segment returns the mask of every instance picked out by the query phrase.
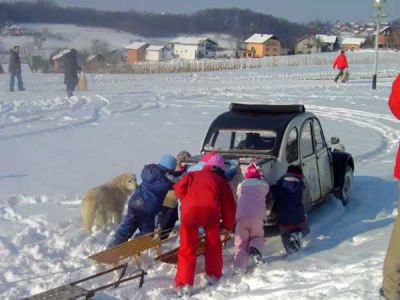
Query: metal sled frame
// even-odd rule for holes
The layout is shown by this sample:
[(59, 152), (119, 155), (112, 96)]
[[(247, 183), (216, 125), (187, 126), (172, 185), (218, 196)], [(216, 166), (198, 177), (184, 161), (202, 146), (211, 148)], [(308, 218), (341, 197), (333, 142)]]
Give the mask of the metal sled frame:
[[(127, 277), (124, 277), (126, 272), (127, 267), (127, 263), (120, 265), (115, 267), (95, 274), (79, 280), (75, 281), (63, 286), (55, 288), (39, 294), (26, 298), (24, 299), (35, 300), (58, 300), (77, 299), (83, 297), (87, 299), (94, 297), (95, 293), (102, 290), (112, 287), (116, 288), (122, 283), (138, 278), (140, 278), (139, 285), (138, 287), (141, 288), (144, 282), (144, 276), (148, 274), (142, 269), (139, 274)], [(117, 270), (121, 270), (121, 272), (118, 279), (113, 282), (100, 286), (90, 290), (78, 286), (79, 283), (85, 282), (112, 272)]]
[(179, 234), (175, 231), (171, 232), (172, 236), (167, 238), (163, 240), (160, 239), (160, 231), (156, 230), (155, 232), (142, 236), (135, 238), (114, 247), (105, 250), (90, 256), (89, 258), (99, 263), (110, 265), (116, 265), (119, 261), (124, 259), (133, 257), (138, 268), (141, 269), (141, 264), (139, 256), (143, 251), (154, 248), (158, 256), (161, 255), (161, 244), (162, 244), (170, 240), (175, 239)]

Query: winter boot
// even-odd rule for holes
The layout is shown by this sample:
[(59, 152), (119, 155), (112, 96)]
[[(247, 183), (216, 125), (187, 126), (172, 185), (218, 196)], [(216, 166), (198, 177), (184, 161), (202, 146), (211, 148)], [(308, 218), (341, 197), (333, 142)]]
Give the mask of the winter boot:
[(215, 284), (219, 281), (219, 278), (218, 278), (214, 276), (208, 275), (206, 273), (205, 277), (208, 286), (211, 286)]
[(303, 236), (304, 235), (300, 232), (292, 232), (289, 239), (289, 246), (291, 251), (290, 251), (291, 253), (298, 252), (301, 248), (302, 247), (301, 240)]
[(262, 256), (260, 252), (257, 248), (253, 247), (250, 247), (249, 250), (251, 260), (253, 261), (255, 265), (261, 265), (263, 262)]
[(177, 288), (177, 294), (178, 298), (184, 298), (182, 299), (188, 298), (190, 297), (191, 291), (191, 287), (188, 285), (182, 285)]

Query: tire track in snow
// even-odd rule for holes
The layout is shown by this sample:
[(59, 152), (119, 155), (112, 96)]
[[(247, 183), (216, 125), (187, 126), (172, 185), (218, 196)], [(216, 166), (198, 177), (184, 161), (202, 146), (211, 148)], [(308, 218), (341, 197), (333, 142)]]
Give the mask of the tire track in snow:
[[(354, 156), (355, 160), (360, 161), (372, 159), (379, 159), (385, 155), (393, 151), (397, 148), (398, 142), (400, 135), (400, 130), (398, 130), (397, 120), (393, 117), (389, 115), (381, 114), (358, 110), (333, 107), (328, 107), (313, 105), (307, 105), (307, 110), (313, 112), (318, 116), (323, 116), (330, 119), (337, 120), (341, 120), (355, 124), (360, 127), (369, 128), (377, 132), (380, 137), (379, 143), (374, 147), (363, 153)], [(390, 123), (396, 124), (395, 126), (391, 125)]]

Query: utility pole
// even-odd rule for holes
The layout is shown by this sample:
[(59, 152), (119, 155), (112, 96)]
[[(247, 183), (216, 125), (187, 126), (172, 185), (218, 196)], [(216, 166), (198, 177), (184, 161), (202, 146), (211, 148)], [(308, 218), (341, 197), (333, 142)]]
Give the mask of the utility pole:
[(377, 78), (378, 58), (379, 39), (380, 29), (380, 19), (386, 16), (382, 14), (382, 10), (386, 0), (374, 0), (374, 5), (376, 9), (376, 14), (375, 12), (374, 16), (376, 20), (376, 29), (375, 42), (374, 63), (374, 68), (372, 80), (372, 89), (375, 90), (377, 85)]

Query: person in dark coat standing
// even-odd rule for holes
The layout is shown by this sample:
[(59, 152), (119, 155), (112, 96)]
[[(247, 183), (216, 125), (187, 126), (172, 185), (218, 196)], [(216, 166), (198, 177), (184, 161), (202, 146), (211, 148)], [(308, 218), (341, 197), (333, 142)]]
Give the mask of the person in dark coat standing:
[(139, 229), (140, 233), (135, 236), (144, 235), (153, 232), (155, 229), (155, 218), (160, 212), (167, 192), (173, 188), (173, 183), (167, 176), (174, 173), (176, 166), (176, 160), (174, 156), (170, 155), (165, 155), (161, 157), (159, 164), (150, 164), (145, 166), (141, 173), (141, 177), (142, 181), (140, 185), (130, 197), (128, 201), (128, 211), (124, 220), (119, 226), (112, 240), (108, 245), (107, 248), (113, 247), (125, 242), (132, 237), (136, 230)]
[[(392, 231), (384, 261), (383, 272), (383, 280), (381, 294), (385, 299), (396, 300), (400, 300), (400, 213), (398, 213)], [(389, 97), (389, 106), (391, 111), (396, 118), (400, 120), (400, 76), (399, 74), (393, 83), (391, 93)], [(400, 178), (400, 147), (397, 153), (394, 171), (394, 176), (398, 181)], [(397, 204), (398, 212), (400, 212), (400, 193), (398, 194)], [(400, 180), (398, 184), (398, 189), (400, 192)]]
[[(344, 50), (341, 50), (339, 55), (336, 58), (333, 64), (333, 69), (338, 68), (339, 72), (334, 79), (334, 80), (336, 83), (339, 78), (343, 78), (344, 72), (345, 69), (348, 68), (348, 64), (346, 56)], [(345, 82), (344, 80), (341, 81)]]
[(73, 95), (73, 93), (78, 83), (78, 74), (77, 74), (80, 68), (79, 67), (77, 63), (77, 52), (75, 49), (71, 49), (71, 51), (67, 54), (66, 54), (64, 62), (64, 82), (66, 85), (66, 89), (68, 97), (74, 96)]
[(18, 86), (19, 91), (24, 91), (25, 89), (23, 86), (23, 84), (21, 72), (21, 64), (19, 55), (19, 51), (20, 47), (18, 46), (14, 46), (14, 48), (10, 50), (9, 72), (10, 74), (10, 84), (9, 89), (10, 87), (10, 92), (14, 92), (14, 89), (15, 77), (17, 78)]

